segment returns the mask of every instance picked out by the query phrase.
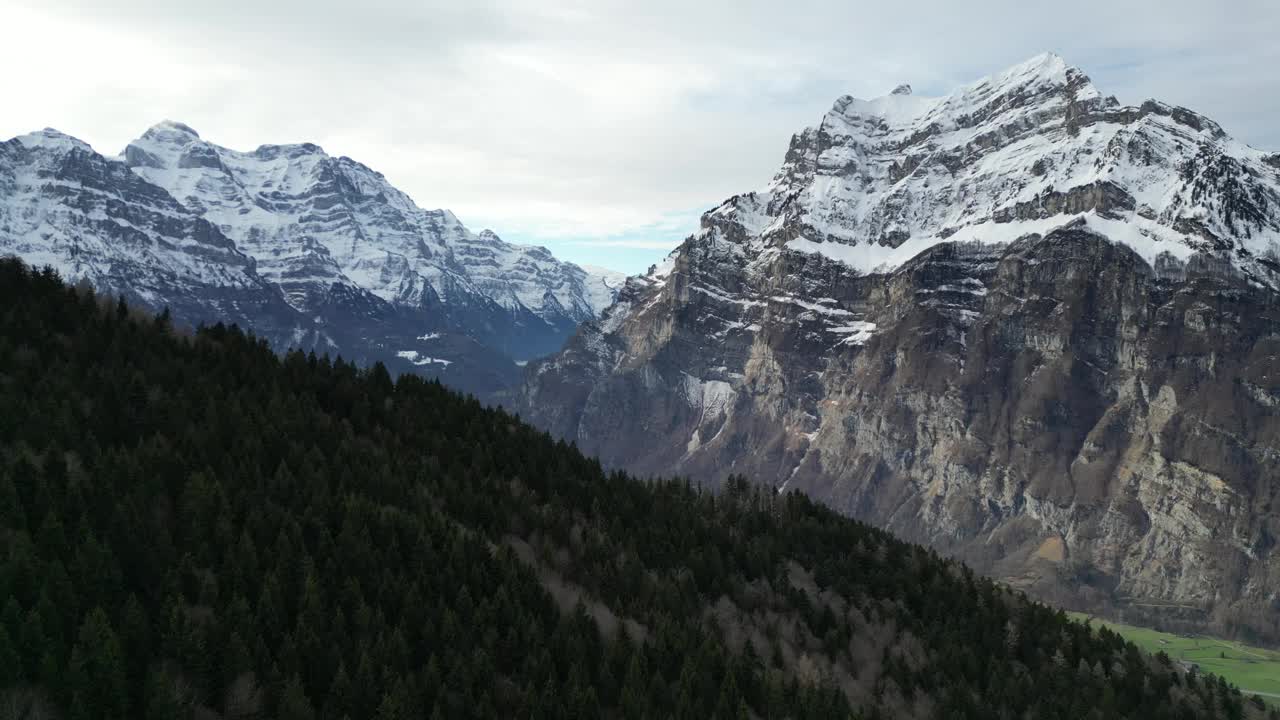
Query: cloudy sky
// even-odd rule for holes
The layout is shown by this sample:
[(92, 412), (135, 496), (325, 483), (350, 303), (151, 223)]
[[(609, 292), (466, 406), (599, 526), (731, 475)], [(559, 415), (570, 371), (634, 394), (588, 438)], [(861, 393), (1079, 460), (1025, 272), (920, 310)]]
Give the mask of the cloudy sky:
[(6, 32), (0, 44), (0, 139), (50, 125), (85, 140), (112, 155), (149, 126), (165, 118), (184, 121), (214, 143), (242, 150), (268, 143), (311, 141), (379, 169), (424, 207), (448, 207), (473, 229), (490, 227), (509, 240), (544, 244), (564, 258), (639, 272), (696, 227), (698, 214), (727, 196), (764, 186), (780, 162), (791, 133), (816, 122), (839, 94), (875, 97), (906, 81), (920, 94), (939, 94), (1046, 50), (1055, 50), (1126, 104), (1153, 97), (1202, 111), (1251, 145), (1280, 150), (1280, 4), (1273, 0), (1012, 2), (701, 1), (408, 0), (231, 0), (191, 3), (174, 0), (0, 0)]

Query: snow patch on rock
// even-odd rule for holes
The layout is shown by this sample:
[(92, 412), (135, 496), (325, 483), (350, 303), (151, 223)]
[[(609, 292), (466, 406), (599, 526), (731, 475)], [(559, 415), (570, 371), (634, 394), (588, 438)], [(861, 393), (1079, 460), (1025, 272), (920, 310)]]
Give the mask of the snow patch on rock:
[(396, 351), (396, 356), (407, 360), (417, 366), (424, 366), (432, 364), (440, 364), (446, 369), (453, 361), (421, 355), (419, 352), (410, 350)]

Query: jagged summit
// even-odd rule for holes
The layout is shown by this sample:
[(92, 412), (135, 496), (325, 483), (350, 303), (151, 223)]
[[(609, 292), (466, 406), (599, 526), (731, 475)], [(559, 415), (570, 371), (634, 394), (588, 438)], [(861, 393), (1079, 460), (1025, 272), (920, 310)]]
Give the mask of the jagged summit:
[(254, 330), (278, 347), (316, 348), (362, 362), (384, 361), (394, 368), (436, 372), (446, 381), (476, 392), (492, 392), (516, 380), (517, 362), (555, 351), (580, 322), (593, 318), (617, 293), (615, 280), (559, 260), (545, 249), (506, 243), (493, 232), (472, 233), (451, 211), (424, 209), (373, 169), (347, 157), (332, 157), (316, 144), (263, 145), (245, 153), (212, 143), (185, 124), (167, 119), (147, 129), (115, 159), (102, 156), (80, 141), (51, 129), (0, 144), (0, 253), (16, 254), (37, 265), (53, 265), (69, 280), (89, 279), (102, 290), (125, 293), (157, 310), (168, 305), (177, 319), (188, 323), (229, 321)]
[(166, 119), (151, 127), (144, 135), (152, 135), (175, 134), (189, 136), (193, 138), (200, 138), (198, 132), (188, 125), (181, 122)]
[(1085, 100), (1100, 96), (1088, 77), (1079, 69), (1068, 65), (1061, 57), (1053, 53), (1043, 53), (1026, 61), (963, 86), (946, 95), (937, 97), (915, 96), (910, 84), (898, 85), (889, 95), (866, 100), (847, 95), (837, 99), (830, 114), (847, 119), (861, 117), (877, 117), (897, 126), (963, 121), (965, 115), (994, 99), (1016, 93), (1031, 94), (1051, 92), (1070, 87), (1076, 100)]
[(58, 151), (65, 151), (73, 149), (79, 149), (91, 151), (91, 147), (86, 143), (51, 127), (14, 138), (14, 140), (28, 148), (43, 148)]
[(178, 130), (180, 124), (165, 122), (148, 131), (125, 151), (126, 160), (136, 171), (209, 219), (257, 260), (264, 275), (287, 286), (298, 283), (297, 263), (330, 268), (320, 276), (304, 275), (304, 286), (285, 294), (301, 310), (327, 296), (327, 285), (336, 281), (362, 288), (393, 303), (416, 305), (433, 295), (444, 301), (474, 302), (473, 297), (495, 302), (509, 310), (532, 313), (551, 326), (569, 326), (596, 315), (600, 296), (586, 285), (596, 282), (575, 266), (557, 261), (546, 249), (508, 244), (492, 232), (471, 233), (447, 210), (424, 210), (383, 176), (351, 158), (330, 156), (312, 143), (263, 145), (250, 152), (234, 151)]
[(1068, 64), (1063, 57), (1053, 51), (1045, 51), (995, 74), (976, 82), (971, 87), (989, 83), (1004, 84), (1011, 82), (1024, 82), (1031, 78), (1043, 78), (1052, 82), (1058, 82), (1065, 81), (1069, 73), (1079, 73), (1078, 69)]
[(706, 215), (703, 233), (733, 222), (750, 244), (826, 254), (867, 273), (893, 269), (929, 246), (949, 239), (1006, 243), (1029, 233), (1042, 233), (1078, 218), (1137, 251), (1150, 263), (1165, 255), (1183, 263), (1196, 253), (1214, 255), (1263, 283), (1274, 284), (1280, 245), (1280, 178), (1266, 155), (1229, 138), (1215, 123), (1189, 110), (1152, 101), (1126, 108), (1097, 90), (1087, 76), (1055, 54), (1046, 53), (935, 98), (897, 93), (870, 100), (841, 96), (818, 125), (794, 135), (782, 167), (764, 191), (736, 196)]

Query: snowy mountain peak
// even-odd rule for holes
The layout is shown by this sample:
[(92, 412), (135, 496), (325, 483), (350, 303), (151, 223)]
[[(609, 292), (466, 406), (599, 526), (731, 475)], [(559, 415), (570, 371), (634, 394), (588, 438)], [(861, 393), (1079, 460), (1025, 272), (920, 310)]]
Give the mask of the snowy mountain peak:
[(1068, 72), (1076, 69), (1068, 65), (1062, 56), (1052, 51), (1045, 51), (992, 76), (998, 84), (1005, 84), (1011, 82), (1025, 81), (1031, 78), (1044, 78), (1050, 81), (1065, 81)]
[(191, 127), (183, 123), (166, 119), (154, 125), (143, 135), (163, 136), (161, 135), (180, 136), (186, 136), (199, 139), (199, 134)]
[(870, 100), (841, 96), (818, 125), (795, 135), (781, 168), (765, 191), (736, 196), (704, 216), (704, 232), (735, 225), (749, 244), (825, 254), (867, 273), (895, 268), (929, 246), (948, 240), (1004, 242), (1080, 220), (1116, 241), (1130, 245), (1152, 264), (1162, 254), (1184, 261), (1196, 252), (1220, 256), (1262, 282), (1272, 283), (1280, 265), (1280, 180), (1265, 155), (1229, 138), (1215, 123), (1189, 110), (1151, 101), (1129, 108), (1100, 93), (1085, 74), (1054, 53), (1046, 53), (935, 98), (897, 93)]
[[(262, 145), (255, 149), (251, 154), (262, 159), (275, 159), (280, 157), (297, 158), (314, 155), (330, 159), (321, 146), (313, 143), (303, 142), (304, 143), (270, 144)], [(336, 159), (340, 162), (344, 160), (356, 165), (360, 164), (345, 157)]]
[(45, 129), (20, 136), (14, 139), (28, 149), (41, 148), (58, 152), (65, 152), (75, 149), (91, 151), (90, 146), (86, 143), (53, 128), (43, 128)]
[(207, 141), (188, 125), (167, 120), (150, 127), (117, 157), (105, 157), (74, 138), (49, 129), (0, 143), (0, 254), (16, 254), (35, 265), (53, 265), (69, 280), (87, 279), (103, 290), (124, 293), (156, 310), (168, 306), (183, 323), (230, 321), (255, 330), (279, 347), (312, 347), (362, 361), (382, 360), (418, 371), (422, 363), (404, 361), (405, 353), (437, 359), (432, 369), (470, 389), (491, 391), (515, 379), (516, 362), (554, 352), (581, 321), (595, 317), (617, 294), (617, 285), (556, 258), (544, 248), (507, 244), (493, 232), (471, 233), (451, 211), (423, 209), (381, 174), (350, 158), (330, 156), (315, 143), (265, 144), (242, 152)]
[(837, 99), (829, 115), (836, 119), (855, 120), (862, 118), (878, 118), (897, 126), (937, 124), (965, 124), (974, 120), (984, 110), (998, 110), (1007, 105), (1016, 107), (1030, 100), (1039, 104), (1051, 99), (1060, 102), (1089, 100), (1099, 96), (1088, 77), (1078, 69), (1067, 65), (1061, 57), (1052, 53), (1044, 53), (999, 73), (993, 74), (966, 85), (943, 97), (917, 97), (909, 84), (898, 85), (888, 96), (865, 100), (846, 95)]
[(262, 145), (250, 152), (237, 151), (203, 140), (180, 123), (162, 122), (127, 147), (124, 160), (138, 175), (165, 189), (186, 206), (203, 215), (256, 260), (261, 274), (282, 285), (291, 304), (304, 313), (316, 302), (326, 302), (334, 284), (362, 289), (390, 303), (417, 306), (430, 297), (461, 306), (490, 301), (510, 312), (530, 314), (559, 333), (599, 313), (613, 298), (573, 265), (559, 261), (545, 248), (509, 244), (491, 231), (472, 233), (448, 210), (424, 210), (380, 173), (348, 157), (332, 157), (313, 143)]

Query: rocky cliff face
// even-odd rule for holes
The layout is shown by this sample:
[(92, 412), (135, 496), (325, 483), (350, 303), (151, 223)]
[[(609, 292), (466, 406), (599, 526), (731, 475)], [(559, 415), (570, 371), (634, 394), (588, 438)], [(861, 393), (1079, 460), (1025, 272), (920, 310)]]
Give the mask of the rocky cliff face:
[(736, 196), (704, 215), (701, 230), (645, 276), (632, 279), (599, 322), (586, 323), (562, 353), (530, 367), (520, 404), (524, 415), (609, 462), (642, 473), (682, 473), (713, 485), (732, 472), (813, 495), (844, 511), (948, 551), (1037, 594), (1074, 605), (1280, 639), (1280, 496), (1280, 173), (1265, 154), (1233, 141), (1206, 117), (1151, 101), (1131, 108), (1101, 96), (1082, 73), (1048, 54), (937, 99), (917, 98), (906, 87), (875, 101), (841, 98), (818, 126), (794, 136), (781, 170), (765, 191)]
[(103, 157), (81, 142), (50, 129), (0, 143), (0, 253), (17, 254), (35, 265), (54, 265), (70, 280), (86, 279), (102, 290), (125, 294), (157, 310), (166, 305), (183, 322), (233, 322), (254, 330), (276, 346), (319, 350), (364, 363), (382, 360), (394, 370), (432, 374), (455, 386), (486, 395), (517, 382), (517, 362), (555, 351), (580, 323), (611, 303), (618, 278), (557, 260), (544, 248), (508, 244), (490, 231), (473, 234), (447, 210), (424, 210), (371, 169), (346, 157), (333, 158), (313, 144), (267, 146), (241, 153), (209, 143), (181, 123), (165, 122), (150, 129), (118, 158)]

